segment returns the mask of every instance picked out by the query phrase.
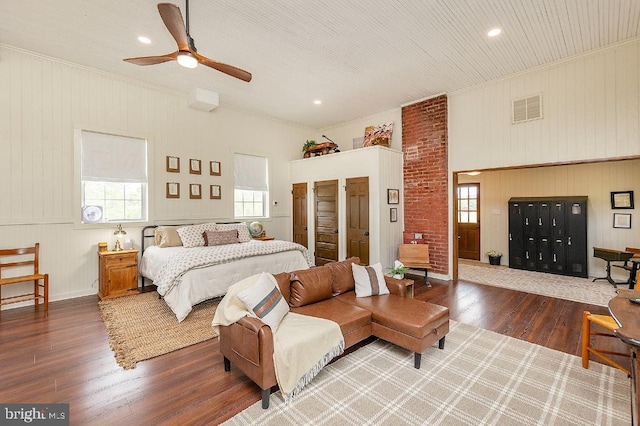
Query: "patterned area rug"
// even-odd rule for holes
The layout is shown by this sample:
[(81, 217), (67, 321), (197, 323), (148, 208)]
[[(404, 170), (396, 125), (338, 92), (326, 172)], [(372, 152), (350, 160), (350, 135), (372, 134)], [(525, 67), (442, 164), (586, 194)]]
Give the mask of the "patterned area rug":
[(109, 343), (119, 365), (125, 369), (135, 368), (137, 362), (168, 353), (216, 337), (211, 324), (212, 319), (219, 300), (212, 300), (196, 305), (184, 321), (179, 324), (175, 315), (163, 300), (159, 300), (157, 292), (150, 292), (141, 294), (102, 300), (98, 303), (109, 335)]
[(445, 350), (438, 350), (436, 344), (423, 353), (421, 370), (413, 369), (413, 353), (381, 340), (369, 344), (327, 366), (291, 403), (285, 404), (279, 392), (271, 395), (270, 409), (262, 410), (260, 401), (224, 423), (232, 425), (417, 425), (624, 425), (630, 423), (629, 380), (619, 370), (597, 363), (591, 363), (589, 371), (581, 368), (581, 358), (464, 324), (451, 321), (451, 330), (446, 339)]
[(459, 279), (466, 281), (511, 289), (531, 293), (595, 305), (607, 306), (610, 299), (616, 296), (614, 287), (605, 280), (599, 280), (595, 282), (589, 279), (513, 269), (503, 266), (492, 266), (487, 264), (460, 260), (459, 265)]

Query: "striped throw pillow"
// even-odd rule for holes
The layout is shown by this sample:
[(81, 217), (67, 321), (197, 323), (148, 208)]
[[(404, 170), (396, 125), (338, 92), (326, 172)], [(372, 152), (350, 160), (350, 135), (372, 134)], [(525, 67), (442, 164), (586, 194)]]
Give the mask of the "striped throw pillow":
[(245, 306), (267, 325), (271, 328), (272, 332), (276, 332), (282, 320), (289, 311), (289, 305), (284, 299), (278, 288), (275, 278), (270, 274), (266, 273), (262, 273), (255, 283), (248, 288), (238, 293), (237, 297)]
[(356, 297), (367, 297), (375, 295), (379, 295), (390, 294), (384, 278), (381, 264), (377, 263), (371, 266), (362, 266), (352, 262), (352, 268), (355, 284)]

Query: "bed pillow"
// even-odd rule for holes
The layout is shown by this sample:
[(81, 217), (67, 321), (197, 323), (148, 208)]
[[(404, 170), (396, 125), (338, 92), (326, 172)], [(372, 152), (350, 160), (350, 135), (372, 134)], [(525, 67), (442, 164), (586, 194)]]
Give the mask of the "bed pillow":
[(231, 244), (235, 244), (239, 243), (238, 238), (238, 234), (237, 230), (230, 230), (228, 231), (207, 231), (203, 232), (203, 237), (205, 241), (205, 246), (213, 246)]
[(175, 226), (161, 226), (156, 228), (155, 233), (155, 245), (161, 248), (168, 247), (174, 247), (181, 246), (182, 242)]
[(187, 248), (194, 247), (204, 246), (205, 244), (203, 232), (208, 231), (215, 231), (216, 223), (200, 223), (202, 224), (190, 225), (177, 228), (177, 232), (179, 235), (183, 246)]
[(252, 312), (263, 322), (270, 327), (273, 333), (276, 332), (282, 320), (289, 311), (289, 307), (279, 290), (276, 282), (271, 274), (262, 273), (253, 285), (242, 291), (237, 294), (238, 299), (244, 304), (246, 308)]
[(251, 241), (252, 239), (247, 226), (246, 222), (239, 222), (241, 223), (221, 224), (217, 224), (215, 230), (221, 231), (232, 230), (238, 230), (238, 239), (240, 243), (247, 242)]
[(353, 277), (354, 275), (356, 297), (367, 297), (375, 295), (379, 295), (390, 294), (384, 278), (381, 264), (377, 263), (371, 266), (361, 266), (355, 263), (352, 263)]

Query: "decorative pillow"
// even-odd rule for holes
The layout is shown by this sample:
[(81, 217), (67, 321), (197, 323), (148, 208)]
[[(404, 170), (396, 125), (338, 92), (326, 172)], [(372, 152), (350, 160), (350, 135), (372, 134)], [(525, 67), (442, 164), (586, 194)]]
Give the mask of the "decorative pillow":
[(238, 239), (240, 243), (247, 242), (251, 241), (252, 239), (249, 231), (246, 222), (239, 222), (241, 223), (221, 224), (217, 224), (215, 230), (221, 231), (232, 230), (238, 230)]
[(272, 332), (276, 332), (282, 320), (289, 311), (289, 307), (279, 290), (276, 282), (271, 274), (262, 273), (255, 283), (248, 288), (238, 293), (237, 298), (250, 310), (267, 325), (271, 328)]
[(331, 275), (331, 270), (323, 266), (303, 270), (299, 270), (291, 273), (290, 300), (289, 304), (293, 307), (299, 307), (332, 298)]
[(203, 237), (205, 241), (205, 246), (211, 246), (231, 244), (238, 244), (238, 234), (237, 230), (230, 230), (228, 231), (207, 231), (203, 232)]
[(204, 246), (205, 244), (203, 232), (208, 231), (215, 231), (216, 223), (202, 223), (200, 224), (185, 226), (177, 228), (177, 232), (179, 235), (183, 246), (187, 248), (192, 247)]
[(177, 227), (173, 226), (161, 226), (156, 228), (155, 233), (155, 243), (159, 248), (168, 247), (174, 247), (181, 246), (182, 242), (177, 232)]
[(390, 294), (384, 278), (381, 264), (377, 263), (371, 266), (362, 266), (352, 263), (353, 277), (354, 275), (356, 297), (367, 297), (375, 295), (379, 295)]

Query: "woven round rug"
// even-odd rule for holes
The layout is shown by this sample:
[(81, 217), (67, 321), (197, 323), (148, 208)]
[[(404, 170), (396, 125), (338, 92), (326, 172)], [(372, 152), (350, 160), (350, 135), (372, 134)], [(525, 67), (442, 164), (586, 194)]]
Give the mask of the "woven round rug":
[(159, 299), (157, 291), (103, 300), (98, 303), (108, 332), (110, 346), (113, 351), (118, 364), (125, 369), (135, 368), (137, 362), (155, 357), (198, 343), (214, 338), (217, 334), (210, 325), (220, 299), (209, 300), (195, 306), (184, 321), (178, 322), (175, 315), (163, 300)]

